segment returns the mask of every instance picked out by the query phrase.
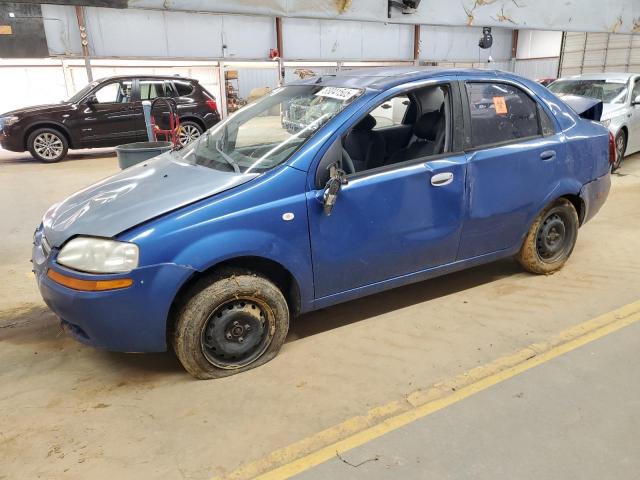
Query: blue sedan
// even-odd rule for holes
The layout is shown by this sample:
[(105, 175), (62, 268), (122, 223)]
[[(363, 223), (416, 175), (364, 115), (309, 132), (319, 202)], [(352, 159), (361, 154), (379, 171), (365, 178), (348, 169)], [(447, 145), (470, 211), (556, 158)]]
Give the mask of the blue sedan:
[(77, 193), (48, 209), (34, 235), (33, 262), (40, 293), (68, 331), (81, 342), (115, 351), (155, 352), (172, 347), (186, 370), (198, 378), (224, 377), (261, 365), (275, 356), (285, 340), (291, 316), (513, 255), (527, 271), (548, 275), (563, 267), (573, 250), (580, 226), (593, 217), (606, 200), (610, 186), (610, 166), (615, 160), (615, 145), (606, 127), (582, 117), (542, 86), (512, 74), (488, 71), (432, 71), (408, 68), (345, 72), (307, 79), (280, 88), (217, 125), (181, 151), (170, 152), (123, 171)]

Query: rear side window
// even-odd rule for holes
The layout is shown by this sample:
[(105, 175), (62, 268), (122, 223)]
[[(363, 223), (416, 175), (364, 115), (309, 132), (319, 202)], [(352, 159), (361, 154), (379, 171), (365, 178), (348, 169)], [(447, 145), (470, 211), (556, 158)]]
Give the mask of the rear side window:
[(152, 100), (159, 97), (163, 97), (170, 96), (165, 90), (165, 84), (164, 80), (139, 80), (140, 90), (140, 100)]
[(179, 96), (186, 96), (190, 95), (193, 91), (194, 88), (193, 85), (188, 82), (180, 81), (174, 81), (174, 87), (176, 90)]
[(486, 82), (488, 83), (467, 83), (467, 88), (471, 119), (471, 131), (472, 143), (474, 147), (484, 146), (537, 136), (541, 134), (537, 103), (523, 91), (516, 87), (507, 84)]

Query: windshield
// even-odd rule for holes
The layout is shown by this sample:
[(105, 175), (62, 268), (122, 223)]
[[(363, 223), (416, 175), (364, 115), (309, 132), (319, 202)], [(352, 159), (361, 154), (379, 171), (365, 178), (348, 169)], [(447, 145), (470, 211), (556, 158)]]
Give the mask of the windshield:
[(597, 80), (559, 80), (548, 86), (548, 89), (559, 96), (566, 95), (576, 95), (590, 97), (600, 100), (604, 103), (624, 103), (627, 95), (627, 84), (619, 81)]
[(254, 103), (242, 109), (204, 134), (195, 142), (183, 150), (182, 155), (185, 161), (219, 170), (232, 171), (239, 173), (262, 173), (286, 161), (299, 148), (322, 126), (341, 111), (363, 92), (359, 89), (304, 85), (300, 86), (289, 86), (278, 89)]
[(76, 103), (82, 99), (88, 92), (98, 84), (98, 82), (91, 82), (67, 100), (68, 103)]

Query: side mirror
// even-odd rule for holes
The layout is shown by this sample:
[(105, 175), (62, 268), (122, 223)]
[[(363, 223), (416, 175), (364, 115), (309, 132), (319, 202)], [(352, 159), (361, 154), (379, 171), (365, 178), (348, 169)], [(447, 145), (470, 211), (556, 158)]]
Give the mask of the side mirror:
[(323, 210), (325, 215), (330, 216), (338, 197), (338, 193), (343, 185), (347, 184), (346, 175), (337, 162), (330, 165), (328, 168), (330, 172), (330, 177), (325, 187), (323, 195)]
[(85, 100), (85, 104), (90, 107), (94, 106), (94, 105), (99, 103), (97, 97), (94, 95), (89, 95)]
[(640, 105), (640, 95), (639, 95), (635, 97), (632, 102), (632, 105)]

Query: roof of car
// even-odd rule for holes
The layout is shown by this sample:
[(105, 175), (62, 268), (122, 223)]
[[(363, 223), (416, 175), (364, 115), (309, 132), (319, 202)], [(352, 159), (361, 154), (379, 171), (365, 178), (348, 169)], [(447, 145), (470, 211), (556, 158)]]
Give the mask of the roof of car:
[(361, 88), (385, 89), (404, 81), (418, 80), (433, 77), (462, 74), (471, 76), (478, 75), (484, 75), (510, 77), (510, 73), (496, 70), (474, 69), (437, 69), (433, 67), (402, 66), (398, 67), (384, 67), (351, 69), (328, 74), (322, 74), (303, 80), (299, 80), (288, 83), (294, 85), (302, 85), (315, 84)]
[(104, 77), (97, 79), (97, 82), (109, 81), (123, 79), (139, 78), (150, 79), (168, 79), (175, 80), (194, 81), (198, 80), (189, 77), (185, 77), (180, 75), (168, 75), (146, 74), (133, 74), (131, 75), (119, 75)]
[(574, 80), (611, 80), (616, 81), (626, 82), (632, 77), (638, 75), (634, 73), (622, 72), (607, 72), (605, 73), (593, 73), (577, 75), (565, 77), (559, 80), (565, 80), (569, 79)]

